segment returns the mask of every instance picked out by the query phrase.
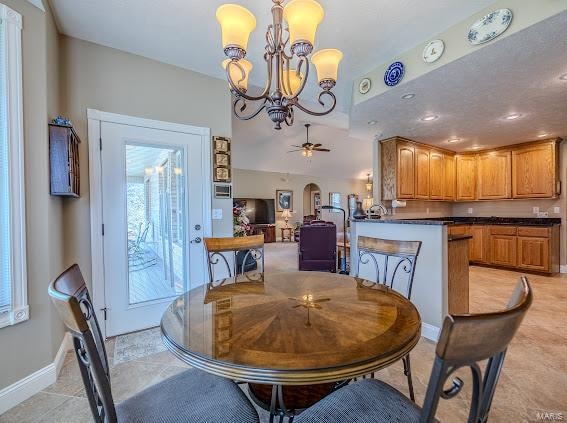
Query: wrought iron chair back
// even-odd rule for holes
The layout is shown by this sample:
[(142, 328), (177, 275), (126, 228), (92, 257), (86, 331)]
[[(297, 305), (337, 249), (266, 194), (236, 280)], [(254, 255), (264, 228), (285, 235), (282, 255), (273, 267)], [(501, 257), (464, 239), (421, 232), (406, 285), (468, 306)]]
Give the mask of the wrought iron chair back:
[[(247, 260), (251, 257), (256, 261), (257, 266), (261, 266), (260, 276), (259, 280), (263, 280), (264, 268), (264, 235), (253, 235), (249, 236), (232, 238), (205, 238), (204, 241), (207, 253), (209, 276), (209, 284), (215, 283), (214, 271), (214, 267), (220, 263), (225, 264), (228, 274), (228, 278), (236, 280), (238, 274), (245, 276), (250, 280), (254, 280), (247, 276), (245, 271)], [(237, 253), (245, 251), (240, 268), (238, 270), (237, 259)], [(225, 254), (232, 253), (232, 267)]]
[(59, 315), (67, 327), (73, 338), (74, 348), (89, 403), (95, 422), (100, 423), (112, 423), (117, 421), (115, 408), (111, 390), (109, 367), (107, 356), (102, 335), (85, 282), (78, 265), (74, 264), (58, 277), (48, 288), (48, 292)]
[[(397, 290), (410, 299), (411, 295), (416, 262), (421, 246), (421, 241), (405, 241), (391, 240), (359, 236), (357, 241), (358, 255), (358, 259), (356, 275), (359, 276), (361, 265), (370, 264), (374, 265), (375, 277), (375, 282)], [(397, 285), (405, 283), (405, 289)]]
[[(446, 316), (436, 350), (436, 356), (423, 406), (421, 420), (427, 422), (434, 421), (434, 417), (440, 398), (451, 399), (459, 393), (463, 386), (463, 381), (458, 377), (453, 379), (451, 388), (443, 389), (447, 380), (458, 368), (469, 367), (472, 374), (472, 397), (468, 420), (469, 423), (486, 422), (496, 387), (503, 364), (507, 348), (519, 327), (532, 302), (533, 294), (527, 278), (522, 276), (518, 282), (506, 310), (497, 312), (469, 315)], [(478, 362), (488, 359), (483, 375)]]

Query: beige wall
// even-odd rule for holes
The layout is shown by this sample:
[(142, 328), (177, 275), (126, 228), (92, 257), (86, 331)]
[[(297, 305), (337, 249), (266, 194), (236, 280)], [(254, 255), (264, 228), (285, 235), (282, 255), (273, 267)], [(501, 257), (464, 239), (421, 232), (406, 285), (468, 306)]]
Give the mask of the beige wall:
[[(65, 235), (65, 255), (68, 260), (77, 262), (81, 267), (89, 284), (91, 279), (90, 223), (89, 181), (88, 172), (87, 108), (151, 119), (211, 128), (211, 135), (231, 136), (231, 122), (230, 99), (226, 82), (197, 73), (110, 48), (68, 37), (61, 36), (61, 45), (65, 114), (71, 118), (82, 141), (80, 148), (81, 172), (81, 198), (70, 202), (65, 209), (65, 221), (69, 228)], [(232, 235), (232, 200), (213, 200), (213, 208), (223, 208), (223, 221), (213, 221), (213, 233), (217, 236)]]
[(50, 13), (45, 13), (23, 0), (1, 0), (4, 4), (19, 12), (23, 17), (22, 47), (23, 51), (23, 90), (25, 178), (28, 297), (30, 308), (30, 321), (0, 329), (0, 344), (2, 348), (2, 363), (0, 367), (0, 389), (5, 387), (51, 363), (63, 339), (63, 327), (56, 314), (47, 295), (48, 284), (64, 269), (62, 237), (63, 229), (63, 199), (49, 196), (48, 144), (47, 127), (48, 119), (59, 113), (58, 66), (58, 35)]
[[(279, 173), (240, 169), (234, 169), (234, 177), (233, 181), (234, 197), (270, 198), (275, 199), (276, 190), (281, 189), (293, 190), (293, 216), (289, 221), (290, 227), (293, 223), (302, 221), (304, 207), (303, 203), (304, 199), (303, 195), (305, 186), (311, 182), (320, 186), (322, 205), (329, 204), (329, 192), (341, 192), (341, 205), (346, 211), (347, 207), (347, 195), (353, 193), (363, 194), (365, 190), (365, 181), (353, 179), (346, 179)], [(324, 220), (331, 220), (342, 226), (342, 213), (331, 213), (325, 211), (323, 216)], [(277, 238), (281, 235), (279, 229), (285, 225), (280, 213), (276, 213)]]

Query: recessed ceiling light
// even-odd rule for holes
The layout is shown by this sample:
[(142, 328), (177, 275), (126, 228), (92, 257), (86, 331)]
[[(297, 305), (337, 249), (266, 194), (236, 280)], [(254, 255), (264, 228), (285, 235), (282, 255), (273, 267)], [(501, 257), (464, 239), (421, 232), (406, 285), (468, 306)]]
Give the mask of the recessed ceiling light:
[(518, 113), (513, 113), (504, 117), (505, 120), (515, 120), (521, 117), (522, 115)]
[(369, 121), (368, 124), (369, 125), (374, 125), (378, 122), (375, 120), (371, 120), (373, 121)]
[(411, 99), (415, 97), (415, 94), (411, 93), (406, 93), (408, 94), (405, 94), (400, 98), (405, 99)]
[(452, 138), (446, 141), (449, 143), (455, 143), (461, 141), (461, 139), (459, 138)]
[(559, 77), (560, 80), (567, 81), (567, 73), (564, 74)]
[(548, 133), (543, 133), (537, 136), (537, 137), (541, 138), (551, 135)]
[(439, 118), (439, 116), (435, 115), (429, 115), (421, 118), (421, 120), (426, 122), (433, 121)]

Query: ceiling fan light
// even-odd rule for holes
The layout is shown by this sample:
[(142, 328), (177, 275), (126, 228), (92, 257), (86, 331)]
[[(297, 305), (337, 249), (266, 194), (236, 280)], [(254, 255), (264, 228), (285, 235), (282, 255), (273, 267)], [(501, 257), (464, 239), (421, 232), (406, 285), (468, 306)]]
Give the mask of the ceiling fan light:
[(336, 83), (338, 75), (338, 66), (343, 57), (343, 53), (339, 50), (335, 49), (323, 49), (314, 53), (311, 59), (314, 66), (316, 67), (319, 85), (321, 85), (328, 81), (332, 81), (333, 85)]
[(222, 34), (222, 46), (228, 56), (232, 58), (239, 58), (232, 56), (230, 49), (241, 49), (241, 58), (245, 55), (250, 34), (256, 28), (256, 19), (252, 13), (247, 9), (237, 4), (224, 4), (219, 7), (216, 12), (216, 17), (221, 26)]
[[(241, 59), (236, 62), (240, 65), (244, 71), (244, 78), (241, 70), (237, 65), (232, 65), (229, 67), (230, 77), (234, 84), (243, 91), (246, 92), (248, 87), (248, 83), (249, 75), (253, 67), (252, 63), (245, 59)], [(232, 59), (225, 59), (222, 63), (222, 67), (226, 70), (229, 63)], [(229, 83), (229, 88), (233, 88), (230, 85)]]
[(322, 20), (324, 16), (324, 11), (320, 4), (314, 0), (291, 0), (284, 7), (283, 17), (288, 25), (290, 36), (290, 43), (292, 47), (296, 44), (308, 44), (312, 47), (314, 44), (316, 31), (319, 24)]
[(307, 157), (307, 150), (303, 150), (302, 152), (302, 156)]
[(308, 150), (307, 153), (307, 157), (312, 157), (312, 153), (313, 154), (311, 150)]

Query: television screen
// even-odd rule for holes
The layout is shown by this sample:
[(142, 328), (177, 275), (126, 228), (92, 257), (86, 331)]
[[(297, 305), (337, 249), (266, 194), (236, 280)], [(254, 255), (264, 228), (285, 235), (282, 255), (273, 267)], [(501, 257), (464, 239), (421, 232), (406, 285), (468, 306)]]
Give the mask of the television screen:
[(245, 209), (245, 212), (251, 224), (275, 224), (275, 203), (273, 199), (264, 199), (242, 198), (233, 198), (233, 207), (241, 207)]

